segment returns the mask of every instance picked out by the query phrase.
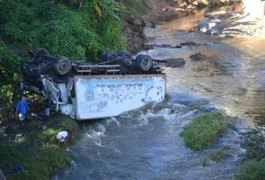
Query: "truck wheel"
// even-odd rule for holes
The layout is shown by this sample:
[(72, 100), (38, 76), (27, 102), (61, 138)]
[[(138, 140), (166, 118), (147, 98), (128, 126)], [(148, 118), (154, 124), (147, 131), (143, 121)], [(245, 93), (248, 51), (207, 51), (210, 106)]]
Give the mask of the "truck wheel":
[(114, 54), (110, 52), (103, 52), (101, 55), (101, 60), (102, 62), (109, 61), (113, 61), (117, 59), (117, 56)]
[(58, 59), (54, 65), (54, 68), (57, 74), (61, 75), (65, 75), (66, 74), (71, 70), (72, 66), (71, 61), (67, 58), (63, 57), (63, 58)]
[(34, 55), (35, 60), (36, 59), (42, 56), (46, 56), (50, 54), (49, 53), (47, 49), (43, 48), (38, 48), (33, 51)]
[(152, 56), (146, 55), (141, 54), (137, 56), (135, 60), (136, 62), (136, 67), (140, 70), (147, 72), (148, 71), (152, 68), (153, 64), (153, 61), (151, 57)]
[(120, 59), (121, 63), (122, 64), (128, 67), (132, 66), (133, 64), (133, 59), (131, 55), (129, 53), (125, 52), (118, 52), (117, 55)]

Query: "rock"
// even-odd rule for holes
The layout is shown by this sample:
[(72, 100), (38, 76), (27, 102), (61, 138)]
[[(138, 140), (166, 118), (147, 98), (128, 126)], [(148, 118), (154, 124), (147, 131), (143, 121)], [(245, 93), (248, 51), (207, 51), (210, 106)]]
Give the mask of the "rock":
[(194, 6), (198, 6), (199, 5), (198, 1), (193, 1), (195, 2), (192, 2), (193, 7)]
[(183, 58), (167, 58), (169, 59), (164, 59), (166, 62), (167, 60), (166, 67), (176, 68), (174, 67), (180, 67), (184, 65), (185, 65), (186, 62), (185, 61)]
[(186, 9), (185, 8), (187, 7), (187, 3), (186, 2), (182, 2), (184, 3), (180, 4), (180, 8)]
[(220, 33), (220, 31), (216, 28), (215, 28), (211, 30), (210, 34), (213, 35), (219, 35)]
[(190, 5), (185, 9), (192, 10), (196, 8), (192, 5)]
[(208, 23), (208, 28), (211, 29), (215, 28), (216, 27), (216, 23), (211, 21), (211, 22)]
[(206, 18), (202, 20), (199, 24), (199, 28), (205, 27), (208, 28), (209, 20), (210, 22), (209, 18)]
[(196, 53), (190, 56), (190, 59), (193, 61), (200, 61), (204, 59), (205, 57), (202, 53), (198, 52), (199, 53)]

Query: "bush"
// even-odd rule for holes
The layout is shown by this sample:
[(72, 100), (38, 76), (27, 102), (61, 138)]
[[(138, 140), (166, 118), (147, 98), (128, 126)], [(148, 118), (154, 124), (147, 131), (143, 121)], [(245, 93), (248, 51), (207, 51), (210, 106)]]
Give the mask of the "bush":
[(237, 173), (236, 175), (236, 179), (243, 180), (263, 180), (265, 176), (265, 159), (263, 159), (259, 161), (251, 160), (247, 161), (242, 165), (240, 169)]
[(181, 135), (186, 143), (188, 147), (189, 147), (193, 150), (197, 150), (195, 151), (201, 150), (207, 147), (217, 140), (230, 126), (232, 123), (232, 119), (227, 117), (220, 113), (210, 113), (196, 118), (182, 131)]

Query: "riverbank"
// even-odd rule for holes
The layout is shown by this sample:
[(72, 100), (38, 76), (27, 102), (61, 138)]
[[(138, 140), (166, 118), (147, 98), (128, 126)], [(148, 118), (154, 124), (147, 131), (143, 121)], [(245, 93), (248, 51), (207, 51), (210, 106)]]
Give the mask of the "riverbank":
[[(10, 121), (1, 128), (0, 143), (0, 158), (1, 160), (0, 167), (7, 179), (49, 179), (54, 173), (63, 168), (71, 162), (72, 158), (68, 151), (68, 147), (75, 139), (75, 135), (78, 128), (78, 123), (67, 117), (59, 115), (54, 115), (50, 121), (45, 121), (36, 119), (30, 119), (22, 124), (18, 123), (16, 119)], [(66, 143), (62, 144), (56, 139), (56, 134), (61, 131), (67, 131), (69, 136), (66, 140)]]

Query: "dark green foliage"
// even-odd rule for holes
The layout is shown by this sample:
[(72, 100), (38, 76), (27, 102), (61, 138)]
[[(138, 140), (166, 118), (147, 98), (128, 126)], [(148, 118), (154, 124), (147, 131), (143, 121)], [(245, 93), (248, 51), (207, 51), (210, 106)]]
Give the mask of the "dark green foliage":
[[(0, 135), (0, 167), (8, 179), (48, 179), (55, 173), (60, 169), (70, 162), (71, 158), (69, 154), (64, 150), (60, 148), (57, 141), (55, 137), (58, 132), (62, 130), (66, 130), (70, 133), (70, 137), (69, 142), (73, 138), (74, 134), (78, 127), (76, 122), (67, 117), (61, 116), (57, 116), (48, 123), (46, 130), (38, 129), (33, 122), (38, 120), (34, 119), (30, 122), (26, 122), (23, 127), (17, 126), (17, 122), (10, 122), (9, 126), (12, 127), (6, 132), (9, 136), (4, 137)], [(18, 139), (14, 138), (17, 133), (21, 133), (24, 135)]]
[(220, 113), (211, 113), (204, 115), (196, 118), (187, 126), (181, 134), (181, 135), (184, 139), (187, 145), (187, 146), (196, 151), (201, 150), (209, 146), (213, 143), (229, 128), (232, 123), (232, 119), (227, 117)]
[(265, 133), (264, 129), (258, 128), (257, 128), (243, 134), (241, 146), (245, 149), (246, 149), (245, 160), (245, 161), (236, 174), (236, 178), (242, 180), (240, 179), (247, 180), (259, 180), (264, 179), (265, 175)]
[(59, 56), (66, 56), (74, 60), (83, 60), (96, 61), (102, 51), (108, 50), (113, 51), (122, 50), (125, 46), (126, 41), (123, 32), (122, 22), (120, 18), (120, 6), (113, 0), (95, 0), (91, 1), (77, 0), (70, 1), (60, 0), (50, 0), (46, 1), (38, 0), (5, 0), (0, 2), (0, 92), (0, 99), (3, 100), (13, 101), (14, 97), (18, 92), (13, 90), (18, 90), (19, 82), (19, 68), (22, 63), (29, 60), (28, 58), (21, 58), (20, 55), (25, 55), (27, 51), (33, 49), (41, 47), (46, 48), (52, 55)]
[(246, 154), (245, 158), (248, 159), (253, 159), (257, 160), (264, 159), (265, 157), (265, 131), (262, 129), (254, 129), (244, 134), (243, 135), (241, 146), (245, 149), (246, 149)]
[(240, 169), (237, 173), (236, 175), (236, 179), (243, 180), (263, 180), (265, 176), (265, 159), (263, 159), (259, 161), (251, 160), (247, 161), (242, 165)]
[(0, 9), (2, 17), (1, 27), (2, 37), (5, 43), (10, 47), (18, 46), (26, 49), (30, 49), (39, 47), (43, 47), (47, 49), (53, 54), (60, 56), (67, 56), (76, 59), (86, 59), (95, 60), (97, 57), (99, 52), (106, 49), (113, 50), (121, 50), (125, 45), (125, 39), (123, 35), (121, 22), (119, 18), (119, 5), (113, 1), (101, 1), (97, 0), (85, 2), (82, 3), (82, 7), (76, 8), (77, 4), (80, 4), (81, 1), (52, 1), (30, 0), (23, 0), (18, 1), (13, 0), (9, 1), (0, 1)]

